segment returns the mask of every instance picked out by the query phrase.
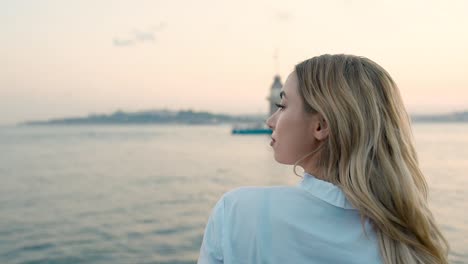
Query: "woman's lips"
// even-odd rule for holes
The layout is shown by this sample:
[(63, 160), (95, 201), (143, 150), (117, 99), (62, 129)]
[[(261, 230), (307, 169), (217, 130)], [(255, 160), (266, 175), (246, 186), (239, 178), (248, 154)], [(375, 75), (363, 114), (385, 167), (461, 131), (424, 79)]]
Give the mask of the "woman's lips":
[(270, 147), (271, 145), (272, 147), (275, 142), (275, 140), (273, 137), (270, 143)]

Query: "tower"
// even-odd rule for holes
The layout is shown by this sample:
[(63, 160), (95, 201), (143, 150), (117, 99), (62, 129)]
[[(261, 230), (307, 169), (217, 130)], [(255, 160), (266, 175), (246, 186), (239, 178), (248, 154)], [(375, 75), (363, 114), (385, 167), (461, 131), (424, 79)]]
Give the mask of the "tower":
[(276, 48), (273, 56), (275, 64), (275, 70), (277, 74), (274, 76), (274, 80), (270, 90), (270, 95), (267, 99), (269, 102), (269, 116), (271, 116), (277, 109), (276, 103), (280, 103), (281, 98), (280, 97), (280, 93), (283, 86), (279, 73), (278, 49)]
[(281, 79), (279, 75), (275, 75), (274, 78), (273, 84), (271, 85), (270, 94), (270, 96), (266, 98), (269, 102), (270, 109), (269, 110), (269, 116), (271, 116), (277, 109), (275, 103), (279, 103), (281, 99), (280, 97), (280, 93), (283, 86), (281, 82)]

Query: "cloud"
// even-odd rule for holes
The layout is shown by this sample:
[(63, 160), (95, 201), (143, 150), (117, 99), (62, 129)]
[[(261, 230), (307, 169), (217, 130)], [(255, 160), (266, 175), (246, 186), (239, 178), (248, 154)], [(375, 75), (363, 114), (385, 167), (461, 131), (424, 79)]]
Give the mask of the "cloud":
[(127, 47), (132, 46), (143, 43), (155, 43), (156, 39), (156, 33), (160, 32), (168, 26), (165, 22), (160, 22), (159, 24), (155, 26), (151, 26), (149, 30), (142, 30), (134, 29), (129, 35), (128, 33), (126, 37), (114, 37), (113, 40), (113, 45), (117, 47)]
[(145, 32), (143, 31), (134, 30), (133, 34), (136, 41), (141, 42), (154, 42), (155, 40), (155, 36), (154, 32), (150, 31)]
[(288, 22), (292, 20), (293, 16), (290, 12), (284, 11), (277, 11), (275, 15), (275, 19), (279, 21), (280, 22)]
[(113, 41), (113, 45), (116, 46), (121, 47), (132, 46), (136, 43), (134, 41), (130, 39), (126, 39), (114, 38)]

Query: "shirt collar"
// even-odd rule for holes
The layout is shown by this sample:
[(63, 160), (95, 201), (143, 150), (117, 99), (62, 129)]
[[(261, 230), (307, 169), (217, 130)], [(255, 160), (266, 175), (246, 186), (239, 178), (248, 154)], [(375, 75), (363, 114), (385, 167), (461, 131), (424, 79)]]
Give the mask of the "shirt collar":
[(304, 175), (302, 179), (298, 185), (301, 189), (302, 188), (317, 198), (335, 206), (346, 209), (355, 209), (348, 201), (342, 190), (337, 186), (329, 182), (318, 179), (314, 176), (304, 171)]

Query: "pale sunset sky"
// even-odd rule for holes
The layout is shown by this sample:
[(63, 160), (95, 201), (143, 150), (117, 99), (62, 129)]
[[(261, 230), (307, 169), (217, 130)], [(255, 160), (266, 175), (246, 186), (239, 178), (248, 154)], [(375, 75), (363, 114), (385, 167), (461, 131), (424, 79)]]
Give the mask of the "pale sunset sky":
[[(409, 113), (437, 113), (468, 110), (468, 0), (382, 0), (272, 1), (238, 0), (232, 1), (210, 0), (185, 1), (173, 0), (156, 1), (74, 0), (0, 0), (0, 125), (7, 125), (28, 120), (43, 120), (52, 118), (86, 116), (91, 113), (111, 113), (117, 110), (134, 111), (166, 108), (173, 110), (187, 109), (234, 114), (253, 114), (266, 113), (268, 106), (266, 99), (275, 74), (279, 73), (283, 81), (297, 63), (307, 58), (326, 53), (345, 53), (365, 56), (377, 62), (390, 73), (398, 84)], [(278, 49), (278, 68), (272, 57)]]

